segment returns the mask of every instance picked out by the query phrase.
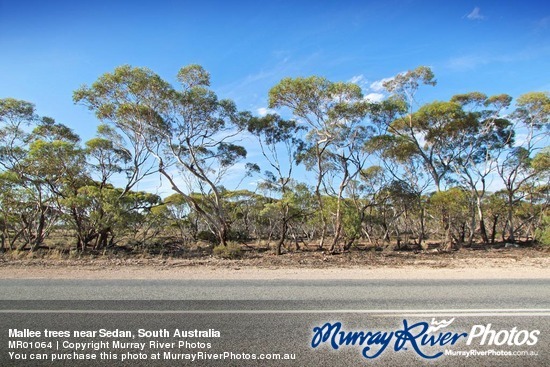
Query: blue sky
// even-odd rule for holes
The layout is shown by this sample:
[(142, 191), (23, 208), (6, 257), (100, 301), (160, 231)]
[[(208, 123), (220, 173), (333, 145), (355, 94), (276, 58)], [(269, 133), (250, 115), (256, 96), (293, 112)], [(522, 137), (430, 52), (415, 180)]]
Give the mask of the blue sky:
[(454, 94), (477, 90), (489, 94), (507, 93), (515, 97), (530, 91), (550, 91), (550, 3), (542, 1), (366, 1), (276, 1), (138, 1), (58, 1), (0, 0), (0, 98), (13, 97), (35, 103), (39, 114), (49, 116), (72, 127), (86, 140), (94, 134), (97, 121), (84, 107), (72, 104), (72, 92), (82, 84), (91, 84), (97, 77), (121, 64), (148, 67), (172, 83), (180, 67), (193, 63), (199, 63), (212, 74), (212, 87), (220, 97), (233, 99), (241, 110), (257, 111), (266, 107), (268, 90), (284, 77), (320, 75), (334, 81), (358, 81), (364, 88), (365, 94), (377, 93), (375, 82), (421, 65), (433, 67), (439, 86), (422, 91), (420, 97), (423, 102), (448, 99)]

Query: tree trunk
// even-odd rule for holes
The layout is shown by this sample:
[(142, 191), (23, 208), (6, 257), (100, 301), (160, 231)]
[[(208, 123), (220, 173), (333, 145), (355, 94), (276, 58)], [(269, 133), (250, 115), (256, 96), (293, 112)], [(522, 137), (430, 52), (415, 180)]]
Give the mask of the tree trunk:
[(342, 200), (341, 195), (341, 191), (338, 198), (336, 215), (335, 222), (335, 231), (333, 240), (329, 250), (333, 254), (335, 250), (340, 238), (342, 230), (341, 207), (341, 202)]
[(225, 246), (227, 246), (227, 241), (229, 233), (229, 227), (226, 222), (222, 222), (220, 225), (220, 227), (218, 230), (218, 235), (220, 243), (220, 245)]
[(513, 222), (513, 195), (509, 193), (508, 202), (508, 232), (509, 234), (508, 241), (512, 243), (515, 243), (515, 230)]
[(423, 247), (423, 242), (425, 235), (425, 210), (423, 206), (421, 210), (421, 215), (420, 220), (421, 230), (418, 239), (418, 245), (421, 250)]
[(493, 219), (492, 229), (491, 236), (491, 244), (493, 244), (494, 246), (496, 235), (496, 229), (498, 222), (499, 216), (494, 216)]
[(336, 225), (334, 237), (331, 245), (329, 251), (330, 253), (334, 253), (337, 245), (341, 236), (342, 228), (340, 221), (337, 218), (338, 222), (337, 225)]
[(442, 222), (444, 230), (444, 233), (443, 248), (448, 249), (452, 248), (451, 229), (451, 219), (446, 209), (444, 209), (442, 215)]
[(35, 251), (43, 242), (44, 238), (44, 231), (46, 219), (45, 218), (45, 213), (42, 209), (39, 217), (39, 221), (37, 229), (35, 238), (33, 242), (34, 242), (31, 248), (31, 251)]
[(354, 243), (356, 238), (352, 238), (348, 239), (343, 247), (344, 252), (345, 251), (349, 251)]
[(324, 214), (324, 207), (322, 198), (320, 190), (323, 178), (322, 163), (322, 154), (323, 150), (320, 149), (319, 144), (317, 144), (316, 147), (317, 164), (318, 172), (317, 182), (315, 190), (315, 194), (318, 202), (319, 208), (319, 213), (321, 217), (322, 226), (321, 237), (318, 247), (321, 251), (324, 247), (324, 243), (327, 231), (328, 224)]
[(479, 226), (480, 234), (483, 242), (486, 246), (489, 242), (489, 240), (486, 229), (484, 215), (482, 207), (481, 197), (478, 194), (476, 201), (477, 210), (479, 222)]
[(485, 221), (484, 218), (480, 218), (479, 223), (479, 227), (482, 240), (485, 245), (489, 244), (489, 238), (486, 229)]
[(476, 210), (474, 209), (473, 208), (471, 212), (470, 225), (470, 232), (468, 238), (468, 246), (472, 246), (472, 245), (474, 241), (475, 233), (476, 232), (477, 220), (476, 218), (478, 214), (476, 214)]
[(96, 240), (96, 244), (95, 249), (98, 250), (107, 248), (109, 232), (110, 232), (110, 228), (106, 228), (106, 229), (101, 230)]
[(460, 228), (459, 241), (459, 242), (461, 246), (465, 243), (466, 231), (466, 224), (467, 223), (463, 222)]
[[(283, 204), (281, 208), (282, 208), (281, 212), (282, 216), (281, 221), (281, 230), (279, 242), (278, 241), (276, 252), (277, 256), (282, 254), (282, 248), (286, 240), (288, 231), (289, 213), (289, 209), (290, 209), (288, 204)], [(286, 184), (287, 183), (283, 183), (282, 189), (283, 199), (287, 191)]]
[(326, 219), (325, 219), (323, 214), (321, 214), (322, 218), (322, 223), (323, 227), (321, 233), (321, 235), (318, 246), (318, 249), (321, 250), (324, 248), (324, 244), (326, 236), (327, 230), (327, 224)]
[(280, 238), (277, 245), (276, 253), (277, 255), (281, 255), (282, 253), (282, 248), (286, 239), (286, 235), (288, 230), (288, 221), (285, 217), (282, 222)]
[(383, 240), (385, 242), (390, 242), (391, 238), (390, 237), (390, 230), (385, 220), (384, 220), (381, 225), (384, 231)]

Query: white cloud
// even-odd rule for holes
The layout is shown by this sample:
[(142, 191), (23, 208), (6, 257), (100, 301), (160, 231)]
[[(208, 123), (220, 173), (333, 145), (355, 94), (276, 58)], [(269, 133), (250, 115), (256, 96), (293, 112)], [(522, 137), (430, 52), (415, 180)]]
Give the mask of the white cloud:
[(385, 85), (385, 83), (390, 81), (393, 80), (393, 77), (389, 77), (391, 78), (385, 78), (374, 82), (370, 84), (370, 89), (375, 92), (380, 92), (385, 91), (384, 83)]
[(256, 111), (259, 116), (262, 117), (266, 116), (267, 114), (274, 113), (275, 111), (271, 109), (264, 107), (260, 107), (262, 108), (258, 108)]
[(516, 135), (514, 137), (514, 147), (519, 147), (523, 146), (527, 143), (528, 137), (529, 136), (525, 133), (523, 132), (521, 133), (516, 133)]
[(480, 8), (476, 6), (466, 17), (470, 20), (481, 20), (485, 19), (485, 16), (481, 14)]
[(364, 99), (370, 102), (381, 102), (385, 97), (385, 95), (381, 93), (378, 93), (374, 92), (376, 93), (370, 93), (364, 96)]
[(362, 75), (357, 75), (352, 77), (349, 81), (351, 83), (355, 84), (359, 84), (366, 81), (364, 75), (360, 74)]

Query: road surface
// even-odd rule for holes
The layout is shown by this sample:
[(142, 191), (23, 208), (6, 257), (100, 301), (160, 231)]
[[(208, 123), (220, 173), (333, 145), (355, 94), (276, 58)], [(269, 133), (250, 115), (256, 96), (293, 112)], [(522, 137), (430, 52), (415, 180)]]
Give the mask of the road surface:
[[(0, 279), (0, 320), (2, 340), (0, 347), (0, 365), (13, 366), (325, 366), (514, 366), (544, 366), (550, 364), (550, 281), (545, 279), (497, 280), (97, 280)], [(341, 340), (336, 331), (372, 333), (362, 343)], [(422, 328), (451, 321), (450, 325), (428, 333)], [(63, 332), (69, 334), (45, 337), (45, 330)], [(42, 332), (41, 336), (16, 335), (16, 332)], [(74, 336), (75, 331), (95, 332), (95, 336), (88, 335)], [(208, 332), (200, 337), (188, 333), (195, 330)], [(97, 359), (74, 360), (86, 355)], [(51, 361), (53, 355), (63, 360)]]

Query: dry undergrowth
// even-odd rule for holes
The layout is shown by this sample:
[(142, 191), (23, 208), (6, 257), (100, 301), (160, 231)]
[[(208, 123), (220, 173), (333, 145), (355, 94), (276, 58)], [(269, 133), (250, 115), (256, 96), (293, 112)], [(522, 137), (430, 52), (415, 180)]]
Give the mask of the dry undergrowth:
[(80, 254), (62, 252), (54, 250), (44, 250), (33, 253), (25, 252), (10, 252), (0, 253), (0, 267), (46, 267), (51, 268), (77, 266), (82, 267), (107, 267), (118, 266), (137, 267), (145, 266), (160, 267), (209, 267), (232, 268), (239, 267), (276, 268), (331, 268), (364, 267), (372, 268), (383, 267), (407, 267), (412, 266), (438, 268), (493, 267), (526, 266), (541, 268), (550, 268), (550, 247), (531, 247), (488, 249), (464, 249), (446, 252), (436, 251), (415, 252), (411, 251), (374, 251), (374, 249), (358, 249), (333, 255), (326, 252), (316, 250), (312, 247), (305, 250), (291, 251), (279, 256), (268, 250), (243, 245), (241, 258), (235, 259), (225, 259), (212, 256), (211, 252), (201, 247), (181, 253), (176, 256), (164, 254), (132, 253), (124, 251)]

